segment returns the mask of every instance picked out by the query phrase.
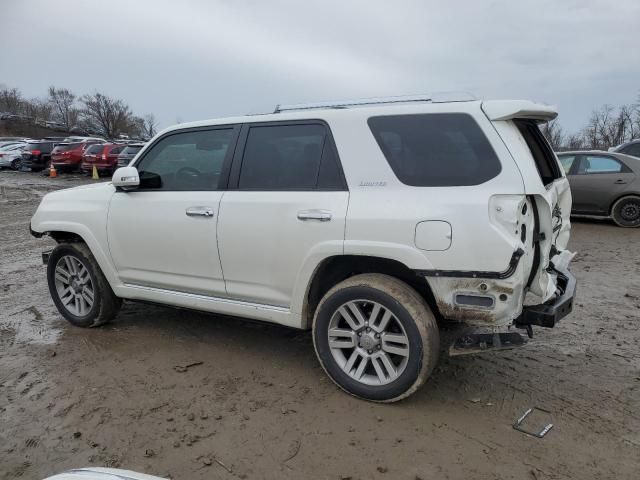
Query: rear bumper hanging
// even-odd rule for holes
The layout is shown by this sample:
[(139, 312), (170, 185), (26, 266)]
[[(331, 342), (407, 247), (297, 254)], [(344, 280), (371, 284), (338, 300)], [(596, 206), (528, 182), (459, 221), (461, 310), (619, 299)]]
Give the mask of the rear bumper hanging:
[(576, 279), (568, 269), (564, 268), (555, 268), (554, 270), (557, 275), (557, 285), (562, 293), (550, 302), (542, 304), (529, 306), (525, 306), (521, 315), (515, 321), (516, 326), (521, 326), (536, 325), (551, 328), (558, 322), (572, 311), (574, 299), (577, 287)]

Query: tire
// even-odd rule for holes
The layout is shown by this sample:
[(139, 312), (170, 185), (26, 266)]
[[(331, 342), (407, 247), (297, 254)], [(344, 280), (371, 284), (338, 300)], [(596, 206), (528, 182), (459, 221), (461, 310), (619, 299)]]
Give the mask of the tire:
[(629, 228), (640, 227), (640, 197), (636, 196), (627, 196), (619, 199), (613, 204), (611, 211), (611, 217), (618, 226)]
[(11, 168), (14, 170), (20, 170), (22, 167), (22, 160), (19, 158), (15, 158), (11, 163)]
[(380, 274), (360, 274), (352, 277), (334, 286), (321, 300), (315, 312), (313, 323), (313, 341), (317, 356), (325, 372), (341, 389), (356, 397), (376, 402), (393, 402), (406, 398), (423, 385), (437, 363), (440, 345), (438, 329), (435, 318), (425, 301), (415, 290), (405, 283), (391, 276)]
[(51, 296), (60, 314), (72, 324), (79, 327), (95, 327), (106, 323), (116, 316), (121, 306), (122, 300), (115, 295), (90, 250), (85, 243), (64, 243), (57, 246), (50, 255), (47, 266), (47, 279)]

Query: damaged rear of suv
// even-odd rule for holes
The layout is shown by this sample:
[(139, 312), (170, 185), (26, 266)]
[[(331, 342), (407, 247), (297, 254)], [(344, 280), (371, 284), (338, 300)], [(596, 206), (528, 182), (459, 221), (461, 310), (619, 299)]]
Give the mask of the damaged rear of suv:
[(116, 170), (111, 183), (56, 192), (46, 195), (30, 223), (34, 236), (51, 235), (60, 245), (46, 256), (50, 292), (61, 314), (77, 326), (98, 326), (116, 316), (122, 299), (146, 301), (255, 319), (313, 331), (314, 346), (321, 365), (336, 384), (355, 396), (383, 403), (409, 396), (428, 379), (440, 352), (440, 328), (463, 325), (449, 352), (458, 354), (518, 346), (525, 342), (517, 327), (532, 335), (532, 326), (552, 327), (571, 311), (577, 283), (567, 268), (573, 255), (568, 249), (571, 197), (568, 181), (537, 125), (557, 117), (554, 108), (526, 101), (436, 101), (425, 98), (398, 98), (337, 103), (278, 107), (273, 114), (203, 121), (169, 128), (150, 141), (127, 166)]

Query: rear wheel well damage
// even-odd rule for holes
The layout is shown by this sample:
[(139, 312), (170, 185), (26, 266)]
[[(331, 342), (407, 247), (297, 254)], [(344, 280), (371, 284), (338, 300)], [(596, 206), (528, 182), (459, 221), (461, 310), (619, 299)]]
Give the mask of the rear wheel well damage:
[(311, 328), (315, 311), (321, 299), (333, 286), (342, 281), (355, 275), (369, 273), (376, 273), (385, 274), (396, 278), (406, 283), (417, 291), (425, 300), (431, 309), (434, 315), (439, 316), (438, 311), (434, 297), (430, 287), (425, 278), (417, 274), (399, 261), (378, 257), (351, 255), (345, 255), (331, 257), (324, 260), (316, 269), (307, 291), (302, 311), (302, 328)]

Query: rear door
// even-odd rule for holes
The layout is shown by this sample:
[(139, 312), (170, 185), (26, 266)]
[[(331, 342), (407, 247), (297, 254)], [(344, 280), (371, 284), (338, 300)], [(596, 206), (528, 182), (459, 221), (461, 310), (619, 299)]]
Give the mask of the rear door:
[(229, 187), (222, 198), (218, 226), (218, 240), (227, 293), (231, 298), (268, 305), (289, 308), (298, 279), (308, 265), (316, 265), (322, 258), (343, 253), (345, 220), (349, 196), (329, 127), (321, 121), (306, 122), (275, 122), (244, 125), (239, 147), (234, 158)]

